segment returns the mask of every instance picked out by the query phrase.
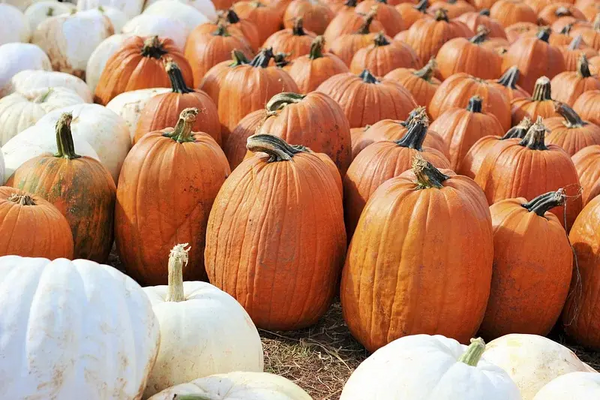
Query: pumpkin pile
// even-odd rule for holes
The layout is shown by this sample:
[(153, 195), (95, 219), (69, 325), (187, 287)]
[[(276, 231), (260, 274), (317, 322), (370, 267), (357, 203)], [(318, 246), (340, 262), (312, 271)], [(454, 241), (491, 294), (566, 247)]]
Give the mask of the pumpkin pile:
[[(0, 398), (69, 398), (132, 399), (213, 398), (224, 391), (237, 398), (309, 400), (311, 395), (287, 379), (265, 372), (259, 330), (298, 330), (315, 325), (339, 296), (347, 329), (372, 355), (350, 377), (340, 399), (544, 400), (600, 398), (600, 376), (562, 345), (545, 338), (554, 328), (585, 348), (600, 350), (600, 70), (600, 0), (490, 0), (136, 0), (6, 1), (0, 3), (0, 382)], [(121, 271), (106, 265), (112, 252), (122, 263)]]

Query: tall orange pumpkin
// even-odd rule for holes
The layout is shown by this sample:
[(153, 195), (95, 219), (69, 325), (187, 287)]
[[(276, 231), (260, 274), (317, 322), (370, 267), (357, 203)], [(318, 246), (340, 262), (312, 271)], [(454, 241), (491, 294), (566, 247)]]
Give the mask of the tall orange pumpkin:
[(424, 67), (418, 70), (410, 68), (398, 68), (388, 73), (384, 78), (389, 80), (396, 81), (407, 89), (413, 96), (417, 104), (423, 106), (428, 107), (430, 102), (441, 83), (435, 76), (437, 69), (437, 62), (433, 57)]
[(594, 124), (582, 120), (580, 116), (570, 107), (566, 104), (562, 103), (556, 103), (556, 111), (561, 117), (546, 118), (544, 122), (549, 131), (546, 137), (547, 143), (557, 145), (564, 149), (569, 155), (573, 156), (583, 148), (594, 145), (600, 145), (600, 127)]
[(76, 154), (70, 127), (73, 116), (69, 113), (63, 113), (56, 125), (56, 140), (58, 152), (54, 154), (46, 154), (31, 159), (19, 167), (6, 184), (40, 197), (53, 204), (66, 218), (71, 229), (74, 246), (74, 258), (88, 259), (101, 263), (106, 262), (113, 243), (113, 225), (116, 190), (115, 183), (109, 171), (98, 161), (89, 157), (83, 157)]
[(350, 66), (350, 72), (357, 74), (366, 69), (370, 71), (376, 76), (383, 76), (388, 73), (397, 68), (420, 68), (421, 62), (412, 48), (404, 43), (397, 41), (390, 41), (384, 34), (380, 33), (375, 36), (372, 44), (367, 47), (363, 47), (356, 52), (353, 57)]
[(220, 63), (211, 68), (205, 75), (199, 89), (209, 95), (217, 107), (218, 107), (220, 89), (223, 81), (229, 71), (241, 65), (249, 64), (250, 62), (242, 52), (238, 50), (234, 50), (231, 55), (231, 59)]
[(258, 38), (260, 43), (263, 43), (271, 35), (279, 30), (282, 25), (282, 18), (283, 12), (280, 14), (278, 10), (258, 0), (243, 0), (245, 1), (234, 2), (233, 9), (240, 18), (250, 21), (255, 24), (258, 30)]
[(600, 77), (591, 73), (589, 68), (589, 64), (585, 54), (581, 54), (578, 63), (578, 67), (576, 71), (565, 71), (555, 76), (552, 80), (553, 98), (557, 101), (563, 102), (572, 107), (575, 102), (580, 96), (584, 92), (592, 90), (600, 90)]
[(210, 282), (235, 297), (247, 311), (257, 326), (264, 329), (291, 330), (313, 325), (329, 308), (337, 289), (339, 275), (344, 261), (346, 246), (341, 192), (334, 189), (339, 183), (339, 175), (335, 176), (325, 160), (302, 146), (291, 146), (281, 139), (268, 135), (256, 135), (248, 138), (248, 149), (259, 154), (246, 160), (236, 168), (223, 186), (216, 199), (209, 218), (205, 259)]
[[(352, 34), (358, 31), (363, 27), (365, 27), (365, 15), (354, 12), (357, 5), (357, 0), (347, 0), (344, 7), (337, 14), (329, 24), (323, 35), (327, 43), (333, 43), (334, 40), (346, 34)], [(367, 32), (376, 33), (385, 29), (380, 22), (373, 20), (376, 14), (373, 14), (373, 18), (368, 25), (366, 25)]]
[(353, 336), (371, 352), (400, 337), (415, 334), (441, 334), (465, 343), (476, 333), (483, 318), (488, 300), (492, 275), (493, 241), (490, 213), (483, 193), (472, 179), (457, 175), (448, 170), (438, 170), (422, 158), (415, 163), (413, 170), (391, 179), (379, 187), (371, 197), (362, 214), (350, 245), (343, 272), (340, 293), (344, 318)]
[(319, 35), (322, 35), (331, 21), (335, 17), (335, 13), (325, 4), (317, 0), (294, 0), (287, 6), (283, 19), (285, 28), (292, 28), (296, 19), (298, 18), (302, 18), (306, 29)]
[(143, 285), (167, 284), (167, 271), (164, 267), (168, 261), (169, 249), (177, 243), (187, 243), (191, 244), (189, 268), (184, 269), (184, 279), (189, 280), (207, 279), (204, 267), (204, 248), (208, 215), (218, 191), (230, 172), (227, 160), (217, 143), (208, 134), (192, 132), (198, 109), (184, 109), (176, 126), (144, 135), (126, 157), (119, 179), (115, 217), (115, 236), (118, 253), (127, 273)]
[(392, 4), (388, 4), (387, 0), (363, 0), (356, 6), (356, 12), (365, 14), (369, 13), (372, 9), (376, 9), (376, 20), (382, 24), (386, 34), (392, 37), (401, 31), (405, 29), (402, 17)]
[(293, 60), (309, 53), (313, 39), (317, 36), (312, 32), (304, 30), (303, 22), (303, 18), (297, 18), (292, 28), (281, 30), (273, 34), (264, 42), (263, 47), (268, 47), (272, 48), (274, 53), (283, 53), (288, 54), (288, 60)]
[(518, 67), (514, 66), (506, 70), (504, 74), (497, 80), (492, 80), (488, 81), (492, 86), (502, 91), (510, 102), (514, 99), (521, 98), (527, 98), (531, 97), (529, 93), (519, 86), (517, 84), (520, 74)]
[(532, 96), (529, 98), (519, 98), (515, 99), (511, 102), (512, 108), (512, 121), (515, 125), (525, 117), (535, 120), (539, 117), (546, 118), (557, 117), (561, 116), (555, 111), (555, 102), (552, 96), (552, 89), (551, 82), (547, 77), (543, 76), (537, 80)]
[(363, 23), (358, 29), (349, 34), (344, 34), (332, 39), (329, 42), (328, 51), (338, 56), (346, 65), (350, 66), (353, 58), (357, 51), (370, 45), (378, 33), (372, 33), (371, 27), (376, 14), (372, 12), (363, 17)]
[(593, 145), (584, 148), (571, 157), (572, 159), (577, 171), (582, 189), (582, 200), (584, 207), (593, 199), (600, 194), (600, 145)]

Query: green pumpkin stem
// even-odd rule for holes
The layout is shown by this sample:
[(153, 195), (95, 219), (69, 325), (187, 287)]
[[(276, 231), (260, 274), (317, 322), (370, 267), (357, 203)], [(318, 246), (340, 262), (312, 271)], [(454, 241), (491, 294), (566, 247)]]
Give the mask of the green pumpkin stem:
[(232, 9), (234, 8), (229, 8), (225, 13), (225, 21), (230, 24), (235, 24), (240, 22), (240, 19), (236, 12)]
[(582, 53), (578, 61), (577, 70), (578, 75), (584, 78), (587, 78), (592, 76), (592, 75), (589, 68), (589, 63), (585, 53)]
[(359, 76), (363, 81), (363, 82), (371, 84), (376, 84), (380, 82), (377, 79), (369, 70), (365, 69)]
[(531, 127), (533, 123), (530, 118), (526, 116), (519, 124), (509, 129), (505, 134), (500, 140), (512, 139), (515, 138), (519, 139), (523, 139)]
[(142, 48), (141, 53), (143, 57), (149, 57), (157, 59), (161, 59), (163, 55), (167, 54), (167, 50), (164, 50), (163, 46), (158, 36), (156, 35), (146, 39)]
[(46, 102), (49, 96), (53, 93), (54, 89), (55, 88), (49, 87), (43, 94), (35, 98), (32, 102), (38, 104)]
[(436, 60), (433, 56), (424, 67), (417, 71), (413, 72), (414, 75), (428, 82), (431, 82), (431, 80), (434, 76), (437, 69), (437, 62)]
[(168, 262), (168, 294), (166, 300), (168, 302), (180, 302), (185, 300), (183, 282), (183, 269), (188, 263), (188, 253), (190, 249), (187, 242), (184, 244), (178, 244), (171, 250)]
[(583, 121), (576, 111), (568, 105), (560, 102), (555, 102), (555, 111), (559, 114), (565, 119), (564, 124), (567, 127), (571, 129), (575, 128), (579, 128), (588, 124), (584, 121)]
[(192, 142), (195, 140), (192, 133), (192, 129), (197, 117), (198, 113), (198, 108), (186, 108), (181, 112), (177, 123), (172, 132), (164, 135), (180, 143), (187, 142)]
[(260, 51), (254, 58), (250, 63), (251, 66), (257, 68), (267, 68), (269, 64), (270, 61), (274, 56), (272, 49), (273, 48), (265, 48)]
[(476, 339), (471, 339), (471, 342), (466, 351), (459, 357), (458, 361), (474, 367), (478, 364), (485, 350), (485, 344), (484, 339), (478, 338)]
[(535, 212), (538, 216), (544, 217), (546, 212), (553, 208), (564, 205), (566, 200), (566, 196), (563, 189), (559, 189), (558, 191), (552, 191), (538, 196), (529, 202), (521, 205), (530, 212)]
[(300, 102), (307, 96), (292, 92), (283, 92), (273, 96), (269, 101), (266, 106), (267, 114), (270, 115), (276, 114), (276, 112), (291, 104), (295, 104)]
[(470, 39), (470, 42), (474, 44), (481, 44), (485, 42), (488, 38), (490, 31), (487, 27), (483, 25), (479, 25), (477, 28), (477, 34)]
[(80, 155), (76, 154), (71, 129), (71, 124), (73, 117), (71, 113), (63, 113), (58, 120), (55, 127), (57, 149), (57, 153), (55, 153), (55, 157), (69, 159), (76, 159), (81, 157)]
[(303, 18), (299, 17), (295, 20), (292, 30), (293, 35), (296, 36), (306, 36), (306, 32), (304, 31), (303, 24)]
[(407, 132), (403, 137), (395, 142), (398, 145), (402, 147), (414, 149), (418, 151), (422, 151), (422, 146), (426, 136), (428, 128), (429, 121), (426, 115), (422, 116), (414, 117), (412, 121), (409, 123)]
[(47, 10), (46, 15), (48, 17), (52, 17), (54, 14), (54, 9), (53, 7), (49, 7)]
[(359, 28), (356, 33), (358, 34), (365, 35), (370, 33), (370, 29), (371, 25), (375, 18), (377, 14), (373, 11), (370, 12), (364, 16), (364, 19), (362, 24)]
[(165, 69), (168, 75), (170, 80), (173, 93), (177, 93), (182, 94), (194, 92), (194, 90), (188, 87), (184, 80), (182, 73), (176, 62), (170, 59), (165, 62)]
[(543, 41), (547, 43), (549, 42), (550, 35), (551, 33), (551, 29), (548, 27), (544, 27), (540, 29), (536, 36), (537, 36), (538, 39)]
[(498, 79), (497, 83), (498, 83), (510, 89), (516, 89), (518, 80), (520, 76), (520, 72), (517, 66), (512, 66)]
[(469, 99), (469, 101), (466, 110), (473, 113), (481, 113), (482, 111), (483, 99), (479, 96), (474, 96)]
[(551, 82), (549, 78), (542, 76), (536, 82), (534, 87), (534, 91), (532, 96), (532, 100), (538, 102), (552, 100), (551, 95)]
[(546, 150), (548, 149), (545, 144), (545, 138), (546, 128), (543, 124), (542, 117), (538, 117), (537, 121), (532, 125), (525, 136), (519, 144), (524, 147), (527, 147), (532, 150)]
[(323, 47), (324, 49), (325, 41), (324, 36), (320, 35), (315, 38), (312, 43), (311, 46), (309, 54), (309, 59), (313, 60), (324, 57), (323, 56)]
[(416, 190), (435, 188), (440, 189), (443, 187), (443, 182), (449, 178), (427, 161), (419, 154), (414, 156), (412, 166), (412, 170), (416, 177)]
[(490, 17), (491, 13), (490, 14), (490, 9), (485, 8), (480, 10), (479, 15)]
[(442, 21), (449, 22), (448, 14), (446, 9), (441, 8), (435, 11), (435, 20), (438, 21)]
[(37, 205), (31, 196), (27, 194), (23, 193), (14, 193), (8, 197), (7, 200), (18, 204), (22, 206), (33, 206)]
[(233, 49), (231, 55), (232, 53), (232, 63), (228, 66), (233, 67), (247, 64), (251, 63), (243, 52), (237, 49)]
[(269, 155), (268, 163), (286, 161), (291, 160), (296, 154), (308, 151), (304, 146), (292, 146), (282, 139), (273, 135), (263, 134), (258, 134), (248, 137), (246, 149), (254, 153), (262, 152)]
[(420, 12), (424, 14), (426, 13), (429, 6), (429, 1), (427, 0), (422, 0), (413, 8)]

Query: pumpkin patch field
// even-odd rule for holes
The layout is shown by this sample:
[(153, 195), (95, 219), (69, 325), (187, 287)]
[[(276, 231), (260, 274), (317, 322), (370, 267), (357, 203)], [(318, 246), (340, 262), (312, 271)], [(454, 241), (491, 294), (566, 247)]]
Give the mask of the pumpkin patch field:
[(0, 400), (600, 400), (600, 0), (170, 0), (0, 0)]

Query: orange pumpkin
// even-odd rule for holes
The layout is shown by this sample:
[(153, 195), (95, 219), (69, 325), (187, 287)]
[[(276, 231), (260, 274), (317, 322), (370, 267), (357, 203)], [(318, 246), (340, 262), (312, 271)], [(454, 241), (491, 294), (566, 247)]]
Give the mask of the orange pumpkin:
[(569, 155), (573, 156), (583, 148), (594, 145), (600, 145), (600, 127), (594, 124), (582, 120), (578, 114), (570, 107), (566, 104), (562, 103), (555, 103), (556, 112), (562, 116), (545, 119), (544, 122), (549, 131), (546, 137), (546, 143), (557, 145), (564, 149)]
[(353, 34), (362, 29), (367, 29), (367, 32), (376, 33), (385, 29), (379, 21), (374, 20), (375, 15), (374, 13), (368, 24), (365, 23), (365, 15), (354, 12), (357, 5), (357, 0), (348, 0), (345, 4), (344, 8), (338, 12), (328, 26), (323, 35), (327, 43), (333, 43), (338, 38), (344, 35)]
[(290, 3), (285, 12), (283, 19), (284, 23), (284, 27), (288, 29), (293, 28), (294, 22), (298, 18), (302, 18), (306, 29), (319, 35), (322, 35), (335, 15), (334, 13), (326, 4), (322, 3), (318, 0), (295, 0)]
[(573, 29), (573, 35), (582, 35), (583, 41), (584, 43), (597, 51), (600, 51), (600, 13), (596, 15), (592, 28), (584, 27)]
[[(113, 225), (116, 190), (115, 183), (109, 171), (98, 161), (89, 157), (83, 157), (76, 154), (70, 127), (73, 116), (69, 113), (63, 113), (56, 124), (56, 141), (58, 152), (54, 154), (45, 154), (31, 159), (19, 167), (6, 184), (33, 194), (51, 203), (66, 217), (72, 233), (73, 246), (73, 257), (92, 260), (101, 263), (106, 262), (113, 243)], [(39, 227), (43, 231), (45, 227)]]
[(417, 104), (423, 106), (427, 107), (441, 83), (438, 79), (434, 77), (437, 67), (437, 63), (434, 57), (420, 70), (409, 68), (399, 68), (392, 71), (385, 75), (384, 79), (391, 80), (397, 82), (406, 88), (413, 96)]
[(557, 32), (566, 35), (570, 35), (571, 30), (574, 28), (578, 29), (581, 28), (592, 28), (592, 25), (589, 21), (581, 20), (571, 16), (564, 16), (559, 18), (554, 22), (550, 25), (553, 32)]
[[(529, 5), (534, 11), (538, 15), (545, 7), (549, 5), (554, 4), (553, 0), (525, 0), (525, 3)], [(562, 0), (561, 3), (573, 4), (575, 0)]]
[[(563, 205), (566, 199), (563, 190), (541, 194), (528, 202), (525, 198), (513, 198), (500, 201), (490, 206), (494, 236), (494, 254), (493, 273), (490, 296), (485, 315), (479, 333), (488, 340), (516, 332), (546, 336), (559, 318), (567, 297), (571, 280), (573, 261), (572, 252), (563, 227), (556, 216), (549, 212), (550, 209)], [(544, 181), (545, 176), (537, 178)]]
[[(581, 56), (584, 55), (589, 59), (597, 56), (599, 52), (587, 46), (582, 44), (582, 38), (580, 34), (577, 37), (573, 39), (569, 45), (561, 46), (559, 48), (564, 58), (566, 71), (577, 71)], [(589, 68), (594, 74), (598, 72), (598, 69), (592, 64), (592, 60), (589, 60)]]
[(164, 60), (171, 59), (177, 63), (181, 69), (186, 84), (193, 85), (193, 76), (192, 69), (182, 53), (172, 40), (167, 38), (161, 39), (157, 36), (146, 38), (134, 36), (127, 39), (120, 48), (107, 61), (94, 94), (94, 101), (100, 104), (105, 105), (116, 96), (124, 92), (140, 89), (159, 87), (170, 87), (170, 80), (164, 69)]
[(404, 27), (407, 30), (417, 21), (421, 19), (432, 19), (431, 15), (427, 13), (427, 9), (429, 5), (428, 0), (422, 0), (417, 4), (410, 2), (404, 2), (399, 4), (395, 6), (396, 10), (398, 11), (402, 18)]
[(529, 35), (533, 32), (539, 32), (539, 27), (537, 24), (530, 22), (519, 22), (512, 24), (505, 28), (505, 32), (508, 40), (510, 44), (514, 43), (520, 38)]
[(198, 109), (185, 109), (175, 127), (146, 134), (131, 150), (125, 160), (119, 179), (115, 217), (115, 236), (118, 253), (127, 273), (143, 285), (167, 284), (167, 271), (164, 267), (168, 261), (169, 248), (178, 243), (188, 243), (192, 246), (189, 253), (190, 265), (183, 271), (185, 280), (207, 279), (204, 267), (204, 248), (208, 216), (217, 193), (230, 172), (227, 160), (217, 143), (208, 134), (192, 132)]
[(207, 94), (200, 90), (194, 90), (186, 86), (182, 76), (181, 71), (175, 62), (170, 61), (166, 63), (165, 68), (171, 80), (172, 92), (157, 95), (148, 100), (141, 112), (138, 121), (134, 140), (134, 144), (138, 142), (143, 135), (169, 127), (175, 126), (179, 119), (180, 114), (184, 109), (194, 107), (203, 111), (197, 118), (193, 127), (194, 131), (203, 131), (211, 136), (217, 143), (221, 144), (221, 128), (217, 108), (213, 100)]
[[(488, 300), (492, 276), (493, 240), (490, 213), (484, 195), (472, 179), (457, 175), (448, 170), (439, 170), (421, 158), (415, 162), (412, 170), (387, 181), (373, 193), (360, 218), (349, 248), (343, 272), (340, 293), (343, 315), (352, 335), (371, 352), (399, 337), (415, 334), (441, 334), (465, 343), (476, 333), (483, 318)], [(469, 287), (468, 296), (464, 290), (465, 285)], [(379, 249), (376, 257), (372, 249)]]
[(0, 191), (0, 237), (4, 239), (0, 241), (0, 256), (17, 255), (24, 257), (43, 257), (51, 260), (59, 258), (73, 259), (73, 238), (69, 224), (66, 219), (56, 207), (42, 198), (11, 187), (1, 186)]
[(588, 60), (585, 54), (581, 54), (578, 63), (577, 71), (566, 71), (559, 74), (554, 77), (551, 82), (553, 91), (553, 98), (557, 101), (564, 102), (573, 107), (575, 102), (580, 96), (584, 92), (592, 90), (600, 90), (600, 79), (598, 75), (594, 75), (590, 72)]
[(517, 98), (529, 98), (530, 94), (525, 91), (525, 90), (516, 84), (519, 78), (520, 72), (516, 66), (513, 66), (506, 70), (504, 74), (497, 80), (492, 80), (488, 81), (492, 86), (502, 91), (509, 100), (510, 101)]
[(357, 0), (322, 0), (322, 2), (330, 8), (336, 15), (341, 12), (349, 8), (348, 4), (351, 4), (350, 8), (354, 9), (355, 8), (357, 4)]
[(282, 24), (282, 20), (283, 10), (280, 15), (278, 10), (265, 4), (259, 0), (243, 0), (245, 1), (234, 2), (233, 9), (240, 18), (250, 21), (258, 28), (258, 38), (260, 43), (264, 43), (267, 38), (279, 30)]
[(586, 4), (582, 5), (580, 5), (576, 4), (576, 6), (585, 16), (587, 21), (594, 21), (594, 20), (598, 13), (600, 13), (600, 4), (595, 1), (591, 1)]
[(539, 117), (545, 118), (560, 117), (560, 114), (556, 113), (555, 106), (555, 102), (552, 97), (552, 89), (551, 82), (547, 77), (543, 76), (537, 80), (533, 93), (532, 98), (519, 98), (515, 99), (511, 102), (512, 108), (512, 123), (516, 124), (525, 117), (535, 120)]
[(225, 10), (231, 7), (235, 1), (236, 0), (211, 0), (217, 10)]
[(375, 36), (372, 44), (367, 47), (360, 48), (355, 54), (350, 65), (350, 72), (358, 74), (367, 69), (377, 76), (383, 76), (388, 73), (397, 68), (417, 68), (422, 65), (416, 54), (411, 47), (401, 42), (395, 41), (390, 42), (386, 36), (380, 33)]
[(484, 9), (478, 12), (476, 11), (464, 13), (457, 18), (457, 20), (462, 22), (470, 29), (474, 32), (477, 32), (479, 26), (485, 26), (489, 31), (489, 37), (494, 38), (500, 38), (507, 39), (507, 37), (503, 26), (496, 20), (490, 17), (490, 13), (489, 9)]
[(578, 98), (573, 107), (574, 110), (579, 114), (581, 118), (597, 125), (600, 125), (600, 90), (593, 90), (585, 92)]
[(284, 14), (289, 5), (291, 4), (293, 0), (265, 0), (265, 1), (267, 5), (268, 6), (273, 9), (278, 13), (280, 20), (283, 19)]
[(392, 37), (399, 33), (401, 31), (405, 29), (402, 18), (400, 14), (393, 5), (388, 4), (387, 0), (362, 0), (357, 6), (355, 10), (358, 13), (366, 14), (370, 12), (374, 9), (376, 10), (376, 15), (375, 19), (381, 23), (386, 34)]
[(267, 112), (265, 108), (252, 112), (242, 119), (236, 127), (231, 133), (227, 142), (224, 146), (223, 150), (229, 162), (231, 170), (233, 170), (246, 158), (247, 152), (246, 146), (248, 138), (256, 133), (267, 117)]
[(233, 9), (234, 8), (230, 8), (223, 13), (223, 18), (227, 23), (228, 29), (237, 28), (244, 36), (254, 52), (256, 52), (260, 47), (261, 43), (257, 26), (249, 20), (245, 19), (241, 19)]
[(494, 3), (490, 10), (490, 17), (497, 21), (506, 28), (514, 24), (524, 22), (535, 24), (537, 24), (537, 16), (535, 11), (525, 3), (520, 0), (499, 0)]
[[(590, 69), (594, 74), (598, 74), (600, 71), (600, 55), (597, 55), (590, 57), (590, 55), (586, 53), (586, 55), (589, 59)], [(589, 50), (594, 50), (592, 49), (586, 48)]]
[(557, 21), (562, 18), (568, 17), (572, 17), (578, 20), (585, 21), (586, 19), (584, 14), (577, 8), (572, 4), (561, 2), (553, 3), (546, 6), (540, 11), (538, 13), (538, 17), (540, 25), (552, 25)]
[(372, 33), (370, 27), (374, 20), (376, 14), (372, 12), (364, 16), (364, 21), (360, 28), (351, 34), (344, 34), (331, 41), (328, 51), (338, 56), (349, 67), (354, 56), (359, 49), (369, 46), (377, 35), (377, 33)]
[(537, 37), (543, 32), (547, 32), (549, 36), (548, 39), (548, 43), (552, 46), (559, 48), (562, 46), (570, 44), (572, 40), (571, 34), (569, 29), (565, 28), (562, 32), (558, 33), (553, 32), (549, 27), (538, 27), (523, 33), (521, 36), (524, 37)]
[(437, 10), (442, 9), (446, 10), (447, 14), (450, 19), (457, 19), (462, 15), (466, 13), (475, 12), (475, 7), (467, 2), (463, 0), (448, 0), (444, 1), (440, 1), (436, 2), (430, 6), (428, 11), (433, 15)]
[(232, 51), (231, 60), (221, 62), (209, 70), (205, 75), (200, 86), (200, 90), (209, 95), (217, 107), (218, 107), (220, 88), (223, 80), (230, 70), (238, 66), (251, 63), (242, 52), (237, 50)]
[(572, 156), (572, 159), (577, 171), (582, 189), (582, 200), (584, 207), (593, 199), (600, 194), (600, 145), (592, 145), (584, 148)]
[(339, 185), (339, 174), (335, 175), (326, 160), (302, 146), (291, 146), (281, 139), (268, 135), (255, 135), (248, 138), (248, 149), (259, 154), (246, 160), (236, 168), (223, 186), (216, 199), (209, 218), (205, 259), (210, 282), (235, 297), (246, 310), (256, 325), (263, 329), (284, 330), (299, 329), (314, 324), (328, 309), (337, 290), (338, 280), (345, 256), (346, 244), (341, 191), (331, 189)]
[(317, 36), (312, 32), (304, 30), (302, 18), (298, 18), (294, 23), (293, 28), (279, 31), (270, 36), (263, 45), (263, 47), (271, 47), (275, 53), (283, 53), (287, 54), (290, 61), (309, 53), (313, 39)]
[(328, 79), (318, 87), (317, 91), (327, 94), (342, 107), (351, 127), (362, 127), (387, 118), (392, 119), (405, 119), (411, 111), (417, 106), (410, 92), (397, 83), (387, 79), (379, 80), (367, 70), (358, 75), (350, 73), (336, 75)]

